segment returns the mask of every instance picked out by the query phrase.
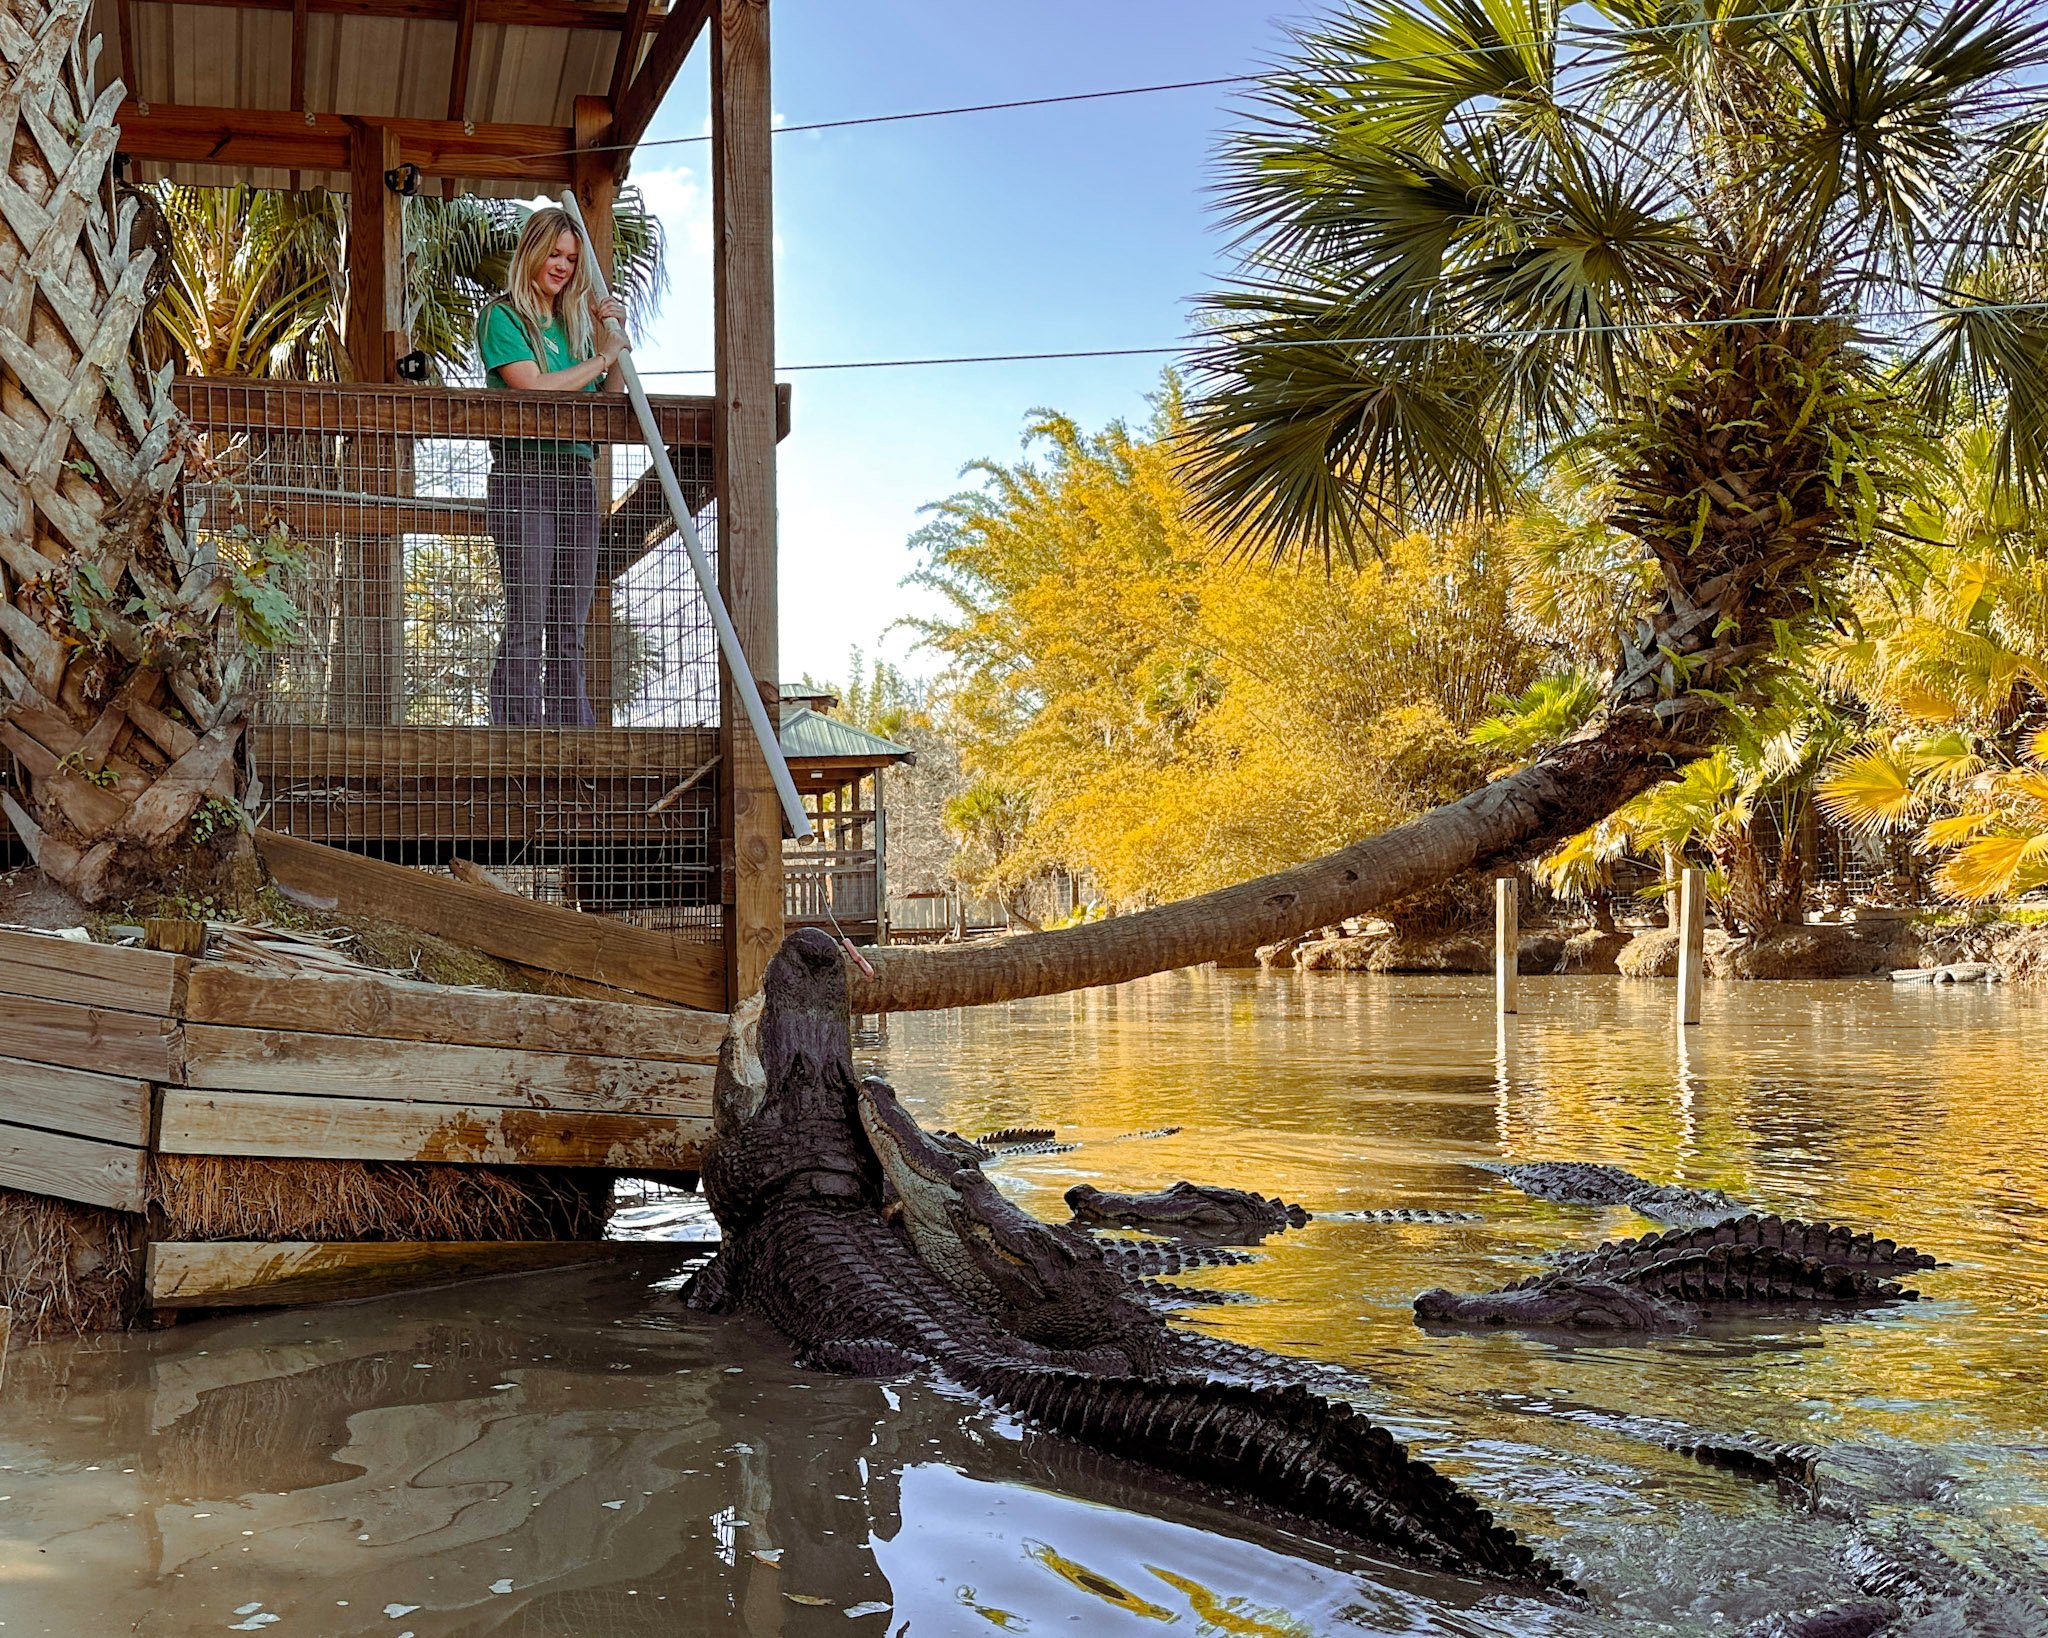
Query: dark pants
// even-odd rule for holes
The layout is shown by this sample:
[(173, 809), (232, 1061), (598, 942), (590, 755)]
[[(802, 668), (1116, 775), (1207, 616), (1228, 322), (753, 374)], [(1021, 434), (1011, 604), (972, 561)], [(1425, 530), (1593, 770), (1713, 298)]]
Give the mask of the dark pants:
[(585, 627), (594, 594), (599, 538), (597, 498), (589, 462), (493, 464), (486, 489), (486, 522), (496, 546), (505, 599), (504, 626), (489, 683), (490, 718), (493, 725), (591, 726), (595, 720), (586, 693), (583, 665)]

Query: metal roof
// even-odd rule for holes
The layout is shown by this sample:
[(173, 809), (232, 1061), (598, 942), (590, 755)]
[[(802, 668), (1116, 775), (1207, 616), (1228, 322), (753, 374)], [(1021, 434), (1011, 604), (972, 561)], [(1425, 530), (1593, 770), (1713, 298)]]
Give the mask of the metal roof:
[[(155, 0), (128, 0), (125, 10), (133, 19), (133, 80), (127, 92), (136, 102), (233, 109), (289, 110), (291, 105), (294, 12), (290, 4), (170, 4)], [(305, 111), (317, 114), (435, 120), (448, 119), (459, 23), (452, 17), (377, 15), (314, 8), (305, 15)], [(622, 33), (618, 27), (548, 27), (490, 21), (475, 18), (464, 118), (481, 123), (568, 126), (576, 96), (606, 94)], [(288, 186), (290, 172), (237, 166), (150, 162), (147, 175), (210, 185)], [(102, 41), (95, 77), (101, 90), (122, 77), (121, 0), (93, 0), (91, 27)], [(468, 191), (524, 198), (538, 190), (519, 183), (458, 178)], [(346, 174), (301, 173), (301, 185), (348, 188)]]
[(805, 760), (865, 761), (875, 765), (914, 762), (916, 753), (910, 748), (836, 718), (825, 716), (806, 706), (793, 709), (785, 705), (780, 731), (780, 741), (785, 757), (794, 762)]

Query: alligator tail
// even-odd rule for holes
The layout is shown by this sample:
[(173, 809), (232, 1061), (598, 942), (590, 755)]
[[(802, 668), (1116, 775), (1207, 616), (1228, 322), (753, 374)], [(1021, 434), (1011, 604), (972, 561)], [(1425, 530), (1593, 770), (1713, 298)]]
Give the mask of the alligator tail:
[(1098, 1377), (1061, 1368), (987, 1363), (975, 1371), (972, 1385), (1005, 1407), (1100, 1450), (1218, 1488), (1440, 1569), (1583, 1597), (1570, 1578), (1493, 1519), (1473, 1498), (1354, 1409), (1295, 1386), (1257, 1387), (1185, 1378)]

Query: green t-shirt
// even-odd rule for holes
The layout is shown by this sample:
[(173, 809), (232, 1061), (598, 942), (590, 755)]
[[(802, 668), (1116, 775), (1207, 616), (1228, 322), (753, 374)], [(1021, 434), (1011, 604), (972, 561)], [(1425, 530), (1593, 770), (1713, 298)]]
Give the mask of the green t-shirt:
[[(552, 319), (541, 333), (542, 355), (536, 353), (526, 325), (507, 300), (494, 301), (486, 310), (479, 329), (479, 349), (489, 387), (506, 388), (499, 367), (512, 361), (531, 360), (544, 374), (569, 368), (580, 361), (571, 352), (568, 339), (559, 319)], [(493, 455), (499, 459), (540, 458), (593, 458), (595, 451), (590, 443), (542, 439), (492, 439)], [(581, 389), (589, 393), (600, 389), (595, 380)]]

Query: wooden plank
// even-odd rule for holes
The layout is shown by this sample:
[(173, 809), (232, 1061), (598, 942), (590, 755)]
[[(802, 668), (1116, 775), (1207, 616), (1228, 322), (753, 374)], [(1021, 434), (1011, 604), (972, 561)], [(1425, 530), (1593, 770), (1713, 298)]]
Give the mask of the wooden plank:
[[(479, 0), (478, 21), (503, 27), (532, 27), (623, 32), (629, 22), (629, 7), (621, 0)], [(315, 13), (351, 17), (458, 22), (462, 0), (310, 0), (309, 9)], [(291, 11), (296, 0), (180, 0), (184, 3), (227, 9)], [(668, 14), (660, 10), (643, 19), (642, 27), (657, 26)]]
[[(452, 122), (462, 122), (467, 116), (467, 106), (474, 51), (474, 34), (480, 8), (480, 0), (458, 0), (457, 32), (451, 69), (450, 93), (447, 106), (447, 119)], [(644, 0), (642, 0), (643, 18), (630, 24), (622, 40), (628, 44), (636, 38), (640, 22), (644, 20)], [(294, 0), (302, 6), (308, 0)]]
[(453, 1163), (591, 1166), (623, 1171), (697, 1170), (712, 1130), (710, 1114), (692, 1118), (511, 1109), (169, 1088), (162, 1091), (157, 1144), (160, 1153)]
[[(548, 437), (598, 443), (641, 445), (643, 439), (629, 402), (620, 394), (568, 394), (363, 383), (339, 384), (182, 377), (173, 380), (173, 399), (190, 420), (209, 429), (233, 432), (263, 429), (299, 433), (369, 433), (441, 438)], [(713, 436), (715, 399), (700, 396), (662, 395), (649, 398), (663, 437), (670, 446), (709, 449)]]
[[(350, 120), (333, 114), (283, 109), (241, 109), (153, 102), (145, 105), (130, 98), (120, 106), (121, 149), (137, 158), (249, 168), (285, 168), (343, 176), (350, 174)], [(403, 157), (433, 175), (516, 182), (560, 183), (569, 181), (573, 134), (568, 126), (406, 119), (361, 120), (392, 133)]]
[(0, 1058), (0, 1121), (132, 1147), (146, 1147), (150, 1138), (151, 1088), (146, 1081), (11, 1058)]
[(1698, 1025), (1701, 1020), (1703, 995), (1706, 882), (1704, 869), (1687, 867), (1681, 870), (1679, 924), (1678, 1018), (1680, 1026)]
[(725, 1033), (725, 1016), (671, 1007), (473, 990), (370, 977), (274, 976), (220, 963), (200, 963), (192, 973), (183, 1015), (191, 1023), (440, 1043), (546, 1053), (567, 1053), (690, 1064), (714, 1064)]
[(251, 729), (251, 753), (266, 780), (336, 780), (373, 773), (387, 778), (411, 770), (436, 780), (571, 778), (579, 780), (663, 779), (692, 772), (716, 749), (713, 729), (372, 728), (271, 725)]
[(1503, 1016), (1517, 1014), (1519, 979), (1519, 931), (1518, 878), (1508, 876), (1495, 879), (1495, 968), (1497, 1013)]
[(505, 959), (716, 1012), (726, 1011), (724, 979), (717, 949), (671, 935), (508, 896), (259, 829), (256, 845), (276, 879), (300, 891), (335, 900), (344, 913), (367, 914), (420, 928)]
[(712, 69), (712, 111), (717, 474), (720, 587), (753, 675), (735, 677), (723, 666), (721, 833), (730, 848), (734, 882), (725, 927), (726, 994), (735, 999), (754, 993), (783, 935), (782, 819), (776, 790), (734, 690), (760, 688), (773, 720), (779, 709), (777, 583), (773, 250), (769, 18), (766, 0), (717, 0)]
[[(709, 20), (717, 0), (677, 0), (662, 22), (623, 92), (615, 92), (611, 99), (615, 109), (607, 141), (628, 151), (638, 144), (674, 79)], [(718, 72), (714, 60), (714, 87)]]
[(287, 1305), (358, 1299), (454, 1281), (599, 1263), (660, 1270), (701, 1258), (706, 1248), (686, 1242), (579, 1241), (429, 1242), (155, 1242), (149, 1246), (145, 1274), (146, 1301), (154, 1308), (173, 1309)]
[(589, 1110), (615, 1113), (693, 1115), (707, 1111), (712, 1074), (710, 1065), (387, 1039), (361, 1036), (192, 1024), (185, 1029), (185, 1085), (209, 1089), (359, 1097), (396, 1096), (423, 1102)]
[(649, 0), (628, 0), (626, 16), (621, 38), (616, 50), (605, 101), (609, 109), (617, 107), (632, 78), (641, 56), (642, 37), (650, 8)]
[(0, 1186), (67, 1200), (129, 1212), (143, 1211), (143, 1150), (28, 1127), (0, 1124)]
[(0, 996), (0, 1056), (158, 1082), (177, 1079), (177, 1026), (165, 1017), (65, 1003), (43, 997)]
[(166, 953), (0, 929), (0, 992), (168, 1016), (174, 1015), (182, 1001), (190, 962)]

